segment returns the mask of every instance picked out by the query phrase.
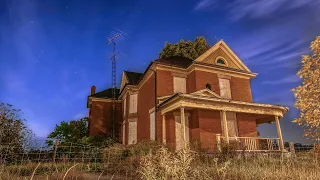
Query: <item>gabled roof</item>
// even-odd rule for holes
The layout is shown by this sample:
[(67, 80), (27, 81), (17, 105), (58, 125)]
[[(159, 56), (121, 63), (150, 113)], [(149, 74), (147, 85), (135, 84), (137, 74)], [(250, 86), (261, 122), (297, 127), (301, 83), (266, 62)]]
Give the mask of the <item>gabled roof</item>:
[(223, 40), (221, 40), (218, 42), (208, 50), (200, 56), (194, 61), (199, 62), (206, 62), (208, 57), (213, 54), (217, 51), (220, 50), (225, 54), (231, 59), (232, 63), (234, 63), (236, 67), (237, 67), (241, 70), (244, 70), (248, 72), (252, 72), (250, 70), (239, 58), (229, 47)]
[(200, 96), (207, 97), (218, 98), (222, 98), (222, 97), (214, 92), (207, 88), (200, 90), (189, 94), (191, 95)]
[(158, 59), (154, 61), (154, 62), (162, 64), (175, 66), (185, 68), (187, 68), (192, 64), (193, 60), (185, 57), (177, 56), (173, 56), (163, 59)]
[(128, 71), (124, 71), (124, 72), (126, 76), (128, 81), (127, 83), (131, 85), (135, 85), (139, 83), (140, 78), (142, 77), (143, 73), (132, 72)]
[[(113, 98), (112, 91), (113, 88), (108, 88), (108, 89), (98, 92), (87, 97), (103, 98), (106, 99)], [(120, 90), (118, 89), (116, 89), (116, 98), (120, 97), (119, 96), (119, 94)]]

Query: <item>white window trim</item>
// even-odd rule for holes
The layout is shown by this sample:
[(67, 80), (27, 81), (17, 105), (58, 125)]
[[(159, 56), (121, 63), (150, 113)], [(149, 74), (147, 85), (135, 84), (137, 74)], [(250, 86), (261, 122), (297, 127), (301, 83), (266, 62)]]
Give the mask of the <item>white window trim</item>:
[[(233, 112), (234, 120), (235, 120), (236, 132), (235, 131), (236, 135), (235, 137), (239, 137), (238, 121), (237, 119), (236, 112)], [(224, 134), (223, 120), (222, 113), (223, 112), (220, 112), (221, 126), (222, 132), (221, 130), (222, 134)], [(227, 118), (227, 122), (228, 124), (228, 120)]]
[[(132, 118), (134, 119), (128, 119), (128, 145), (137, 143), (137, 118)], [(135, 126), (135, 129), (131, 129), (133, 128), (130, 126)]]
[(154, 109), (155, 108), (149, 110), (149, 115), (150, 131), (150, 140), (155, 140), (156, 136), (156, 126), (155, 117), (155, 113)]
[[(231, 84), (230, 79), (223, 78), (219, 78), (219, 82), (220, 96), (226, 99), (232, 99)], [(225, 80), (229, 82), (229, 85), (230, 97), (226, 98), (228, 97), (223, 97), (222, 94), (222, 81)]]
[(126, 95), (123, 100), (123, 107), (124, 105), (123, 109), (124, 111), (123, 112), (123, 116), (127, 115), (126, 114), (126, 108), (127, 104), (126, 99)]

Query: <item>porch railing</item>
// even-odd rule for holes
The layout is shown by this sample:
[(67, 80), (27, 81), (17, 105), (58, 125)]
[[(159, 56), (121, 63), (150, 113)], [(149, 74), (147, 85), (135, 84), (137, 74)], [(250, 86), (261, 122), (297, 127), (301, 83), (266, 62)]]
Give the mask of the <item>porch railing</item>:
[[(262, 151), (260, 152), (269, 151), (280, 151), (280, 147), (279, 143), (280, 139), (278, 138), (270, 138), (252, 137), (229, 137), (229, 145), (234, 147), (236, 150), (237, 151), (246, 151), (250, 152), (257, 151), (257, 152)], [(217, 135), (217, 149), (221, 151), (222, 145), (225, 141), (226, 142), (224, 137), (219, 135)]]

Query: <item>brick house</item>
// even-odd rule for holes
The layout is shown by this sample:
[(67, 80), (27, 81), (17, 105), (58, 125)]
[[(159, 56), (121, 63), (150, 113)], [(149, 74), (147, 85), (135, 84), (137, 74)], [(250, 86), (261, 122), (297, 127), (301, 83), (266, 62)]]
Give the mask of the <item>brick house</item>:
[[(172, 57), (165, 59), (160, 59), (152, 61), (143, 73), (123, 71), (121, 84), (116, 102), (117, 132), (120, 142), (126, 145), (135, 143), (144, 140), (157, 140), (177, 149), (181, 148), (194, 140), (198, 140), (203, 148), (213, 151), (219, 148), (220, 141), (231, 142), (238, 142), (248, 151), (272, 150), (279, 151), (283, 150), (283, 142), (279, 121), (288, 110), (287, 107), (253, 102), (249, 81), (258, 74), (251, 72), (248, 68), (234, 53), (225, 42), (221, 40), (195, 60), (179, 57)], [(96, 93), (93, 86), (88, 101), (90, 124), (90, 135), (109, 135), (110, 123), (111, 89)], [(257, 125), (264, 123), (271, 123), (275, 122), (279, 138), (262, 138), (257, 131)]]

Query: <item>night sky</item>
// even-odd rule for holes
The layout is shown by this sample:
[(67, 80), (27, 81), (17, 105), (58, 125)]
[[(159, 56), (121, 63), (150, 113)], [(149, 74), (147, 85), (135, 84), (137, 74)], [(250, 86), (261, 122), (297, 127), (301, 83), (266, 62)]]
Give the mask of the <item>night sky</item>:
[[(294, 98), (291, 89), (302, 83), (296, 74), (300, 67), (301, 54), (309, 54), (309, 44), (320, 32), (320, 0), (220, 0), (193, 0), (189, 1), (181, 0), (163, 0), (159, 1), (147, 0), (117, 1), (105, 0), (88, 1), (82, 0), (67, 1), (61, 0), (0, 0), (0, 101), (12, 104), (23, 111), (23, 115), (29, 126), (38, 137), (46, 137), (56, 124), (61, 122), (80, 118), (87, 115), (86, 101), (91, 85), (96, 85), (98, 91), (111, 86), (111, 63), (110, 58), (113, 47), (105, 44), (109, 33), (117, 28), (127, 33), (131, 37), (117, 43), (120, 53), (117, 60), (117, 80), (119, 88), (122, 70), (143, 72), (151, 60), (157, 59), (159, 52), (163, 47), (166, 41), (174, 43), (182, 39), (192, 40), (197, 36), (205, 36), (208, 42), (212, 45), (222, 38), (252, 71), (258, 73), (257, 77), (251, 81), (254, 102), (278, 104), (288, 106), (290, 110), (281, 122), (284, 140), (306, 143), (302, 136), (302, 129), (291, 122), (299, 113), (293, 108)], [(271, 137), (277, 137), (275, 124), (259, 125), (260, 136)]]

